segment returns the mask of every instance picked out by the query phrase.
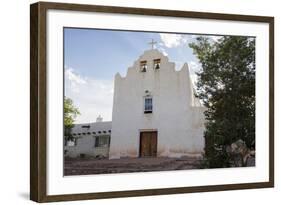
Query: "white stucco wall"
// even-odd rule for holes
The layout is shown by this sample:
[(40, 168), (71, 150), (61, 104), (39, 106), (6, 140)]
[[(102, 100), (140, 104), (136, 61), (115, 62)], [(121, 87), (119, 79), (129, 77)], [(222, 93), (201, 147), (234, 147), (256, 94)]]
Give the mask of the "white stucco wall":
[(80, 154), (83, 154), (87, 157), (92, 157), (101, 156), (108, 157), (109, 149), (109, 147), (95, 147), (95, 138), (98, 137), (102, 136), (106, 136), (110, 138), (111, 132), (111, 122), (103, 122), (101, 117), (100, 116), (97, 118), (97, 122), (92, 123), (76, 124), (74, 126), (71, 130), (72, 135), (76, 140), (76, 145), (74, 146), (68, 146), (72, 144), (71, 143), (67, 143), (64, 147), (65, 152), (66, 150), (65, 156), (68, 157), (80, 157)]
[[(109, 158), (132, 157), (139, 157), (139, 151), (140, 131), (145, 130), (157, 130), (158, 134), (157, 151), (157, 156), (179, 157), (185, 155), (200, 155), (204, 149), (204, 140), (203, 136), (204, 126), (204, 122), (203, 107), (198, 107), (199, 103), (198, 99), (194, 99), (192, 84), (190, 79), (188, 66), (186, 63), (180, 71), (175, 71), (175, 64), (168, 61), (168, 58), (157, 50), (153, 49), (144, 52), (132, 66), (128, 68), (126, 77), (121, 77), (119, 73), (116, 74), (115, 81), (112, 123), (111, 144), (109, 154)], [(146, 89), (150, 92), (153, 98), (153, 114), (144, 114), (144, 98)], [(140, 72), (140, 61), (146, 60), (148, 68), (146, 72)], [(160, 69), (154, 71), (153, 64), (153, 59), (161, 59)]]
[(87, 135), (85, 136), (84, 136), (77, 138), (77, 142), (75, 146), (65, 146), (64, 148), (67, 152), (66, 151), (65, 156), (73, 158), (80, 157), (81, 154), (84, 154), (86, 158), (87, 157), (95, 157), (99, 156), (108, 157), (109, 148), (107, 147), (95, 147), (95, 136)]
[(67, 150), (67, 152), (65, 155), (65, 156), (72, 157), (79, 157), (81, 153), (89, 156), (94, 156), (95, 140), (93, 136), (84, 136), (76, 139), (77, 141), (75, 146), (65, 146), (65, 150)]

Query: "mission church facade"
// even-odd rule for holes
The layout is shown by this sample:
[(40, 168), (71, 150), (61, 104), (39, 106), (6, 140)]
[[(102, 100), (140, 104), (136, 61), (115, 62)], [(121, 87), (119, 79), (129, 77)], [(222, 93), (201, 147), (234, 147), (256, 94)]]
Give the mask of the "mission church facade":
[(136, 60), (132, 66), (128, 68), (126, 76), (122, 77), (118, 72), (115, 76), (114, 83), (114, 96), (113, 103), (112, 122), (103, 122), (99, 116), (98, 122), (86, 124), (79, 124), (75, 125), (72, 131), (75, 140), (74, 144), (68, 143), (65, 147), (66, 156), (74, 157), (81, 156), (81, 154), (93, 156), (101, 156), (113, 159), (127, 157), (171, 157), (194, 156), (201, 156), (204, 151), (204, 108), (199, 101), (194, 95), (194, 90), (190, 76), (188, 65), (186, 62), (179, 71), (175, 71), (175, 63), (169, 61), (168, 57), (164, 55), (158, 50), (153, 48), (146, 51)]

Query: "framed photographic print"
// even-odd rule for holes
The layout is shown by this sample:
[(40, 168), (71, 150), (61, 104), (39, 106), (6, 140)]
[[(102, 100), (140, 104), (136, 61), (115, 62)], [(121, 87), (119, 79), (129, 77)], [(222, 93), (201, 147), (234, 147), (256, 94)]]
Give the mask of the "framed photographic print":
[(30, 107), (31, 111), (30, 170), (30, 198), (35, 201), (44, 202), (169, 194), (229, 190), (274, 187), (274, 17), (210, 13), (87, 5), (40, 2), (31, 5), (30, 31), (31, 93)]

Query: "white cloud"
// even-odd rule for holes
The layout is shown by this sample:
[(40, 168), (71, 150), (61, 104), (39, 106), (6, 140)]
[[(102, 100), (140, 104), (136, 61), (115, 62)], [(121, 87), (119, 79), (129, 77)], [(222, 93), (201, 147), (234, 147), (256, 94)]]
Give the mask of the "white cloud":
[(190, 69), (191, 69), (193, 73), (197, 72), (201, 69), (201, 65), (198, 63), (194, 61), (190, 61), (189, 63)]
[(209, 38), (210, 38), (215, 42), (216, 42), (221, 38), (223, 37), (219, 36), (209, 36)]
[(100, 115), (102, 116), (104, 121), (112, 121), (113, 93), (113, 80), (104, 80), (100, 79), (88, 78), (82, 76), (75, 73), (73, 69), (66, 69), (65, 72), (66, 77), (65, 80), (65, 95), (73, 100), (74, 103), (78, 108), (81, 114), (77, 118), (75, 123), (84, 123), (95, 122), (97, 117)]
[(179, 34), (167, 34), (161, 33), (159, 34), (162, 41), (166, 47), (171, 48), (176, 47), (182, 44), (182, 43), (186, 43), (187, 41), (187, 40), (183, 35)]
[(197, 72), (201, 70), (201, 66), (200, 63), (193, 61), (191, 61), (188, 63), (190, 72), (190, 77), (195, 88), (196, 88), (197, 78), (198, 80), (196, 73)]
[(162, 55), (168, 56), (168, 54), (165, 48), (161, 46), (157, 46), (157, 48), (160, 49), (158, 50), (164, 54)]
[(222, 36), (212, 35), (191, 35), (190, 38), (192, 39), (196, 39), (196, 38), (201, 36), (202, 37), (208, 38), (213, 42), (218, 42), (218, 40), (222, 38)]
[(79, 92), (79, 86), (85, 84), (86, 84), (86, 79), (82, 78), (79, 74), (75, 73), (75, 71), (71, 68), (65, 68), (65, 77), (68, 82), (69, 82), (70, 88), (71, 89), (75, 92)]

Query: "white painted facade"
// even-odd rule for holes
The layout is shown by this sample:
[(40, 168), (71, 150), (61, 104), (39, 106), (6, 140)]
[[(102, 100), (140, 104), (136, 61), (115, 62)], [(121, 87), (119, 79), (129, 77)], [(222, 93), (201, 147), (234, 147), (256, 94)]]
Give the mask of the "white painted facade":
[[(109, 153), (110, 140), (111, 130), (111, 122), (103, 122), (100, 116), (97, 118), (97, 122), (91, 123), (79, 124), (75, 124), (71, 131), (74, 141), (67, 141), (64, 147), (64, 156), (73, 158), (80, 157), (94, 157), (94, 158), (98, 157), (107, 158)], [(101, 140), (107, 143), (100, 143)]]
[[(184, 64), (180, 71), (175, 71), (175, 63), (169, 62), (168, 58), (156, 49), (146, 50), (134, 63), (133, 66), (129, 67), (126, 76), (122, 78), (118, 72), (115, 77), (111, 140), (109, 155), (109, 159), (124, 157), (139, 157), (140, 141), (140, 132), (145, 131), (157, 131), (157, 156), (177, 157), (194, 155), (197, 156), (202, 154), (204, 150), (204, 140), (203, 136), (204, 128), (204, 117), (203, 113), (204, 109), (200, 104), (199, 100), (194, 97), (194, 89), (190, 77), (188, 65)], [(144, 98), (147, 96), (152, 97), (153, 110), (152, 113), (144, 113)], [(140, 64), (145, 60), (147, 63), (146, 72), (141, 72)], [(154, 65), (154, 59), (160, 59), (160, 68), (155, 70)]]

